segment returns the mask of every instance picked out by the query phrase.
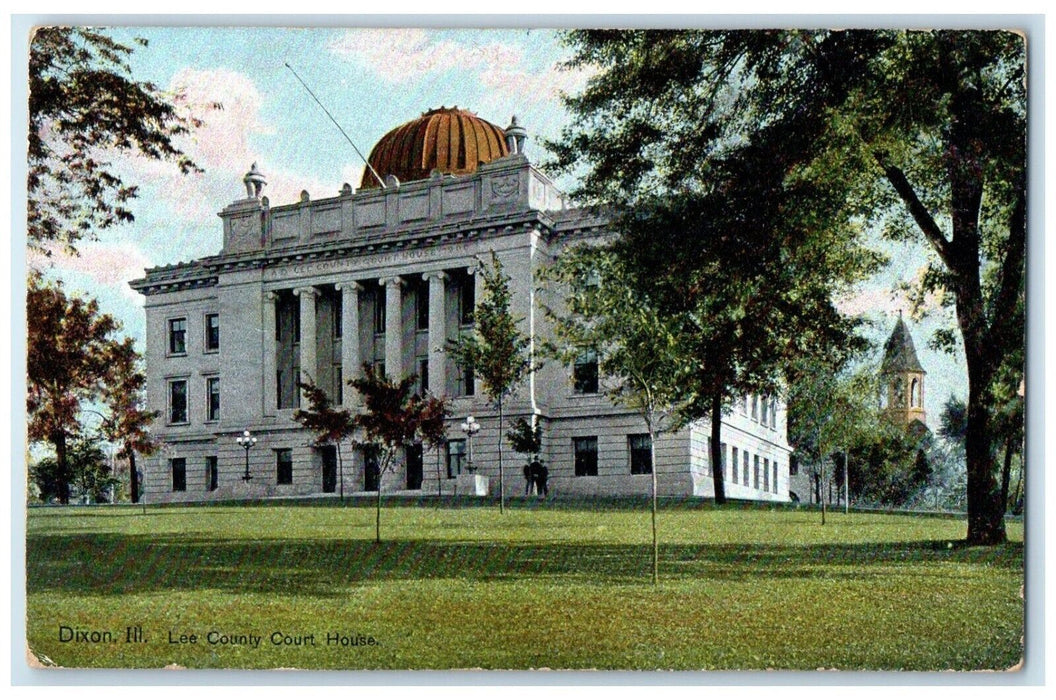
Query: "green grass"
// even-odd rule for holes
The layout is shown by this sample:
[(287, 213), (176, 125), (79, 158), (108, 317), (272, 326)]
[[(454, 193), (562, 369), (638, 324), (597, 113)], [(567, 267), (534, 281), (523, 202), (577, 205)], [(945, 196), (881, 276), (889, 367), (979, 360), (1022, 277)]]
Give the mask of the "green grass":
[[(194, 668), (447, 669), (451, 668), (670, 669), (1004, 669), (1021, 660), (1024, 615), (1022, 525), (1009, 523), (1011, 544), (993, 548), (963, 548), (964, 522), (957, 519), (832, 512), (822, 527), (819, 513), (805, 510), (669, 505), (659, 514), (661, 582), (650, 584), (650, 532), (645, 508), (513, 507), (503, 517), (492, 507), (442, 508), (393, 505), (382, 512), (382, 545), (374, 544), (372, 508), (284, 505), (30, 510), (27, 537), (28, 638), (31, 649), (59, 666), (156, 668), (171, 664)], [(262, 636), (260, 647), (168, 644), (169, 632), (203, 635), (211, 631)], [(119, 641), (107, 645), (58, 641), (58, 626), (112, 631)], [(315, 647), (275, 647), (267, 638), (273, 632), (315, 636)], [(327, 632), (374, 636), (375, 646), (326, 646)], [(147, 643), (124, 644), (124, 628), (141, 624)]]

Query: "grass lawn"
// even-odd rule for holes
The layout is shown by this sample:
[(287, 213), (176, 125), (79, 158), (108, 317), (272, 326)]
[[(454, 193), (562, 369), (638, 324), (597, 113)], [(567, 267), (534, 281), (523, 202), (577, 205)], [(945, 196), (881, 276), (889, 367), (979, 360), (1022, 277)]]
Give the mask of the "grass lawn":
[[(650, 585), (651, 541), (646, 507), (511, 507), (503, 517), (490, 507), (387, 506), (382, 514), (382, 545), (374, 544), (374, 510), (364, 502), (348, 506), (279, 504), (185, 507), (32, 509), (27, 520), (28, 645), (45, 663), (81, 667), (157, 668), (171, 664), (194, 668), (424, 669), (470, 668), (523, 669), (1004, 669), (1020, 661), (1024, 621), (1022, 525), (1009, 523), (1011, 544), (994, 548), (966, 548), (952, 542), (965, 537), (964, 521), (931, 517), (830, 513), (825, 526), (814, 511), (670, 504), (659, 513), (661, 583)], [(110, 632), (113, 641), (60, 641), (60, 626), (87, 633)], [(139, 625), (146, 641), (126, 643), (126, 627)], [(328, 634), (367, 644), (327, 643)], [(242, 643), (209, 644), (218, 634)]]

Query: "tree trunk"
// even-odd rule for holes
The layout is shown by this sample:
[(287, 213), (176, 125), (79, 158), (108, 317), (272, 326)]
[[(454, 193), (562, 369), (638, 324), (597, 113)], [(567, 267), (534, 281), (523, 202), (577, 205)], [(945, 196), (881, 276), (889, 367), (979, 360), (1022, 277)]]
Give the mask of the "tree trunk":
[(1010, 435), (1006, 440), (1004, 448), (1004, 460), (1002, 472), (1001, 489), (1001, 502), (1003, 506), (1004, 512), (1008, 512), (1008, 505), (1011, 465), (1014, 454), (1014, 445), (1015, 439), (1014, 435)]
[(497, 400), (499, 425), (498, 434), (498, 460), (500, 508), (500, 514), (504, 514), (504, 483), (503, 460), (502, 438), (503, 436), (503, 402), (501, 393)]
[(138, 474), (136, 466), (135, 450), (129, 446), (127, 451), (130, 469), (130, 499), (132, 503), (139, 503), (139, 483)]
[(714, 493), (714, 501), (716, 505), (726, 504), (726, 499), (724, 487), (724, 467), (721, 443), (721, 424), (723, 397), (721, 392), (714, 392), (711, 401), (711, 435), (710, 458), (712, 466)]
[(59, 495), (60, 503), (68, 506), (70, 497), (70, 476), (68, 466), (67, 443), (65, 431), (60, 430), (55, 433), (54, 444), (56, 451), (56, 462), (58, 467), (59, 477)]
[(340, 500), (343, 505), (344, 501), (344, 493), (343, 462), (340, 447), (340, 440), (335, 442), (338, 462), (339, 474), (338, 476), (339, 480), (339, 490)]
[(971, 545), (992, 545), (1004, 543), (1007, 539), (1004, 521), (1004, 505), (1001, 501), (1001, 491), (995, 477), (990, 408), (989, 371), (978, 365), (988, 362), (989, 358), (968, 350), (965, 342), (969, 377), (969, 389), (966, 442), (968, 531), (967, 543)]
[(376, 543), (381, 544), (380, 529), (380, 519), (382, 500), (382, 470), (379, 463), (378, 478), (376, 496)]
[(657, 467), (655, 455), (655, 437), (651, 422), (649, 427), (651, 460), (651, 515), (652, 537), (652, 580), (654, 587), (658, 582), (658, 544), (657, 521)]

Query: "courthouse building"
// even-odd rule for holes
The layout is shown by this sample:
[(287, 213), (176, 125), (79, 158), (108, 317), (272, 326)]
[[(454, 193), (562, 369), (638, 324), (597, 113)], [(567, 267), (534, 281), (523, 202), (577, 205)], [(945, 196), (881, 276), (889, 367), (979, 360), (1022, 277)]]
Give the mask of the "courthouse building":
[[(498, 490), (497, 413), (469, 373), (462, 372), (445, 350), (450, 340), (473, 330), (473, 309), (482, 292), (476, 262), (496, 254), (511, 279), (512, 309), (535, 348), (552, 335), (542, 308), (559, 306), (561, 290), (544, 287), (536, 275), (568, 246), (613, 235), (606, 220), (574, 206), (523, 154), (525, 131), (514, 122), (504, 130), (464, 110), (440, 108), (392, 130), (374, 147), (358, 190), (347, 184), (334, 196), (273, 205), (263, 193), (267, 180), (254, 164), (244, 178), (245, 196), (222, 209), (222, 245), (216, 256), (152, 268), (130, 285), (145, 296), (148, 406), (161, 413), (153, 429), (163, 447), (143, 462), (144, 499), (149, 502), (363, 493), (451, 494), (468, 466), (467, 437), (459, 427), (472, 414), (483, 428), (472, 438), (473, 466)], [(586, 355), (572, 366), (545, 361), (504, 404), (506, 431), (517, 417), (533, 418), (543, 425), (542, 459), (549, 468), (551, 496), (648, 494), (650, 486), (650, 447), (643, 420), (600, 394), (596, 359)], [(297, 378), (306, 377), (328, 390), (335, 401), (355, 411), (359, 397), (347, 384), (366, 361), (393, 376), (419, 375), (419, 388), (450, 399), (449, 439), (443, 449), (408, 447), (395, 473), (379, 476), (369, 452), (344, 448), (341, 470), (334, 447), (314, 447), (313, 437), (292, 419), (301, 401)], [(726, 493), (733, 498), (788, 501), (789, 452), (783, 406), (772, 398), (753, 396), (738, 400), (722, 426)], [(658, 438), (656, 470), (661, 495), (711, 496), (707, 422)], [(507, 445), (504, 449), (506, 494), (524, 493), (523, 462)], [(257, 441), (248, 451), (235, 441), (247, 429)]]

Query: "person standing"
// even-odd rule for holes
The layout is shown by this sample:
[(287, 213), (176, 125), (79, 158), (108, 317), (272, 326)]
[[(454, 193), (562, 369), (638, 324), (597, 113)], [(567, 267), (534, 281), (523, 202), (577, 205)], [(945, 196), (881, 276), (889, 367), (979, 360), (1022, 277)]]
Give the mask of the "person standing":
[(542, 463), (538, 463), (537, 492), (540, 495), (544, 497), (548, 497), (548, 469)]
[(531, 495), (533, 485), (535, 481), (535, 477), (533, 470), (534, 462), (525, 464), (523, 472), (526, 483), (525, 492), (525, 496)]

